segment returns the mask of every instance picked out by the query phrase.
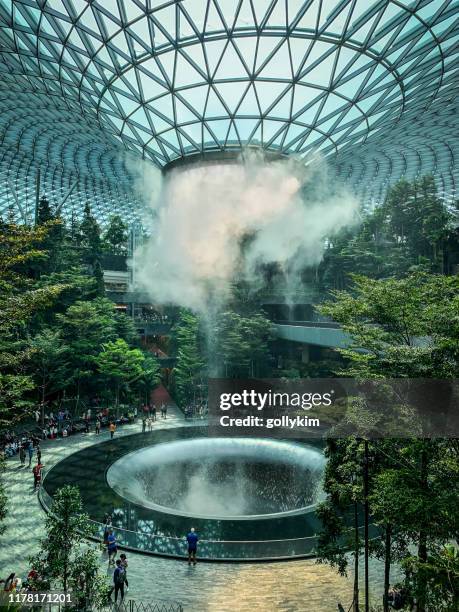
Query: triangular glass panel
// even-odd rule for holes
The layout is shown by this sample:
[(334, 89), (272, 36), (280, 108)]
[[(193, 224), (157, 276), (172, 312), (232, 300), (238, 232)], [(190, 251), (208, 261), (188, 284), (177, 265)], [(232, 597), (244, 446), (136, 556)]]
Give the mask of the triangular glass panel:
[(199, 83), (203, 82), (203, 78), (184, 56), (178, 51), (177, 56), (174, 87), (182, 87), (186, 85), (192, 84)]
[(216, 41), (205, 42), (205, 53), (207, 60), (209, 68), (209, 74), (213, 75), (214, 72), (227, 43), (227, 40), (216, 40)]
[(214, 75), (214, 79), (231, 79), (248, 78), (247, 71), (230, 41), (228, 45), (227, 45), (217, 69)]
[[(294, 19), (297, 29), (316, 30), (317, 26), (318, 14), (319, 7), (320, 5), (316, 2), (312, 2), (309, 6), (303, 13), (301, 10), (301, 16), (298, 21), (298, 16)], [(303, 5), (305, 4), (303, 1)]]
[[(307, 72), (302, 74), (301, 81), (325, 87), (328, 87), (333, 74), (333, 68), (336, 55), (336, 50), (330, 54), (316, 66), (310, 70), (306, 67)], [(308, 58), (307, 64), (311, 65)]]
[(276, 48), (281, 44), (282, 40), (281, 38), (270, 36), (260, 36), (258, 39), (257, 53), (256, 60), (255, 71), (258, 72), (263, 64), (268, 61)]
[(141, 105), (135, 112), (130, 115), (129, 120), (136, 123), (140, 125), (140, 126), (149, 127), (149, 122), (144, 109)]
[(220, 146), (220, 144), (218, 140), (212, 133), (204, 124), (203, 127), (203, 145), (207, 147), (215, 148)]
[(306, 54), (313, 44), (310, 40), (300, 38), (296, 38), (293, 36), (288, 37), (288, 43), (290, 47), (291, 57), (292, 59), (293, 73), (297, 74), (302, 68), (303, 61)]
[(238, 117), (236, 120), (236, 124), (238, 132), (242, 141), (248, 141), (251, 135), (259, 123), (259, 119), (242, 119)]
[(255, 87), (262, 113), (266, 112), (269, 107), (274, 103), (279, 96), (289, 88), (289, 84), (288, 83), (261, 81), (256, 81)]
[(314, 101), (319, 95), (322, 99), (323, 94), (322, 90), (313, 88), (306, 85), (298, 84), (294, 86), (293, 98), (292, 113), (293, 116), (297, 113), (307, 105)]
[(203, 32), (204, 28), (204, 21), (206, 13), (207, 2), (202, 2), (184, 3), (183, 7), (187, 12), (190, 16), (196, 28), (199, 32)]
[(239, 9), (234, 25), (237, 28), (252, 28), (256, 27), (255, 18), (252, 9), (250, 0), (242, 0)]
[(159, 22), (164, 30), (168, 33), (171, 38), (175, 39), (177, 35), (176, 28), (176, 3), (163, 8), (153, 13), (153, 20)]
[(286, 119), (286, 120), (290, 118), (291, 104), (292, 100), (293, 88), (292, 86), (282, 97), (275, 105), (274, 107), (269, 109), (268, 114), (271, 117), (282, 118)]
[(177, 134), (175, 129), (173, 129), (163, 133), (161, 136), (162, 140), (164, 141), (173, 148), (173, 149), (178, 151), (180, 149), (180, 145), (178, 139)]
[(287, 23), (286, 4), (285, 0), (278, 0), (274, 7), (269, 16), (267, 23), (267, 27), (286, 27)]
[(187, 38), (192, 37), (196, 35), (196, 33), (193, 28), (192, 22), (189, 21), (186, 15), (182, 9), (181, 3), (176, 3), (179, 8), (179, 38), (184, 39), (182, 38)]
[(241, 103), (237, 109), (237, 116), (245, 115), (258, 116), (260, 112), (255, 93), (253, 85), (250, 85)]
[(207, 68), (202, 44), (195, 44), (193, 45), (187, 46), (182, 49), (183, 56), (190, 58), (190, 62), (195, 64), (206, 76), (207, 74)]
[(240, 142), (238, 134), (236, 130), (233, 122), (231, 122), (231, 126), (228, 134), (226, 140), (226, 144), (238, 145)]
[(157, 98), (150, 103), (149, 102), (149, 106), (153, 111), (157, 111), (172, 121), (174, 116), (173, 112), (172, 97), (170, 94)]
[(282, 122), (270, 120), (264, 120), (262, 125), (263, 129), (263, 142), (266, 146), (272, 138), (277, 134), (277, 132), (285, 127), (285, 124)]
[(251, 36), (249, 37), (242, 37), (233, 39), (233, 43), (239, 50), (239, 52), (247, 68), (249, 73), (252, 74), (254, 70), (255, 54), (257, 46), (257, 37)]
[(317, 112), (320, 108), (322, 101), (319, 101), (314, 104), (308, 108), (299, 115), (294, 118), (296, 122), (304, 123), (307, 125), (312, 125), (315, 123)]
[(188, 102), (190, 106), (192, 106), (199, 115), (202, 116), (204, 112), (205, 103), (206, 103), (209, 86), (207, 85), (204, 85), (196, 87), (191, 87), (185, 90), (180, 91), (176, 96), (182, 98)]
[(191, 140), (197, 143), (200, 143), (202, 139), (202, 125), (199, 121), (195, 123), (186, 125), (187, 126), (181, 126), (181, 131), (185, 133)]
[(259, 26), (263, 21), (266, 15), (269, 4), (266, 0), (252, 0), (252, 4), (254, 8), (257, 22)]
[(214, 4), (214, 0), (210, 0), (208, 3), (208, 11), (206, 20), (205, 27), (206, 32), (226, 30), (225, 24), (222, 21), (219, 12), (216, 8)]
[(237, 107), (247, 88), (247, 82), (236, 82), (229, 83), (222, 83), (215, 85), (215, 88), (219, 93), (228, 109), (230, 113), (234, 113)]
[(206, 118), (215, 117), (227, 116), (227, 111), (218, 97), (212, 87), (210, 89), (208, 98), (206, 106), (205, 115)]
[(366, 74), (367, 73), (363, 73), (354, 77), (348, 81), (344, 83), (338, 87), (333, 90), (338, 92), (351, 101), (356, 96), (364, 81)]
[(175, 60), (176, 52), (172, 51), (167, 53), (163, 53), (157, 56), (157, 60), (161, 65), (164, 71), (164, 76), (168, 79), (171, 84), (173, 80)]
[(93, 12), (91, 5), (87, 5), (87, 7), (83, 14), (79, 18), (78, 22), (78, 26), (86, 28), (95, 33), (99, 34), (99, 27), (95, 18)]
[(275, 53), (275, 54), (263, 68), (258, 75), (263, 78), (282, 78), (284, 79), (293, 77), (290, 66), (290, 59), (289, 48), (286, 40)]
[(227, 134), (229, 130), (230, 122), (229, 118), (224, 120), (213, 120), (207, 122), (210, 130), (214, 133), (216, 137), (220, 142), (225, 140)]
[(197, 117), (181, 100), (175, 97), (176, 121), (179, 124), (188, 122), (192, 121), (196, 121)]
[(126, 95), (120, 95), (118, 94), (117, 96), (121, 106), (126, 116), (130, 114), (130, 113), (138, 108), (139, 104), (138, 102), (132, 99)]

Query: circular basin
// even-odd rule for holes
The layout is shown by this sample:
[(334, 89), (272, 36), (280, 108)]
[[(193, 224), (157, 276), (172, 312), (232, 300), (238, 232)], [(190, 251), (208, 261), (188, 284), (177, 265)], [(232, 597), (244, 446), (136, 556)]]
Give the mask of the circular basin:
[(125, 499), (143, 507), (178, 516), (225, 520), (241, 520), (270, 518), (304, 513), (315, 505), (321, 496), (321, 483), (325, 462), (323, 454), (316, 448), (301, 444), (266, 439), (248, 438), (198, 438), (157, 444), (127, 454), (115, 461), (108, 469), (106, 475), (108, 485)]

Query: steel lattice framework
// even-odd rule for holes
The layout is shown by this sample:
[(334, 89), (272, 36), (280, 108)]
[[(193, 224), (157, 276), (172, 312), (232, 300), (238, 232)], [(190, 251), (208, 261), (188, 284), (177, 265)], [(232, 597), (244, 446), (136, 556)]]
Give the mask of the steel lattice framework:
[(316, 150), (328, 158), (339, 176), (349, 181), (364, 200), (380, 199), (390, 181), (434, 171), (444, 195), (454, 195), (457, 180), (459, 81), (459, 0), (0, 0), (0, 209), (14, 205), (24, 220), (29, 218), (35, 197), (37, 173), (43, 190), (67, 211), (89, 199), (101, 220), (115, 210), (135, 219), (141, 208), (134, 195), (131, 166), (126, 159), (126, 150), (162, 168), (175, 159), (198, 153), (239, 149), (249, 144), (303, 157)]

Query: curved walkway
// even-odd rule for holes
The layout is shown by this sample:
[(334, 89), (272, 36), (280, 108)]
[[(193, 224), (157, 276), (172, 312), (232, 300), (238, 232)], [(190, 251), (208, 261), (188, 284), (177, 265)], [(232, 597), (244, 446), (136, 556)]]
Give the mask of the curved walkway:
[[(198, 563), (196, 567), (189, 567), (186, 562), (132, 553), (128, 553), (129, 567), (130, 598), (147, 601), (158, 599), (182, 602), (186, 611), (201, 612), (275, 612), (332, 612), (337, 610), (337, 602), (341, 601), (347, 610), (352, 598), (352, 580), (338, 576), (329, 566), (316, 564), (314, 560), (300, 560), (270, 563)], [(2, 578), (13, 571), (22, 576), (29, 570), (28, 559), (36, 550), (39, 539), (43, 537), (44, 515), (33, 489), (33, 478), (30, 470), (20, 467), (19, 458), (9, 459), (4, 477), (9, 499), (5, 532), (0, 541), (0, 574)], [(67, 439), (49, 440), (42, 444), (42, 462), (48, 467), (72, 453), (109, 437), (108, 431), (104, 430), (98, 438), (94, 433), (76, 435)], [(176, 407), (169, 407), (167, 420), (158, 419), (154, 426), (159, 429), (180, 426), (194, 426), (184, 419)], [(141, 422), (117, 428), (116, 436), (124, 436), (141, 431)], [(372, 573), (378, 584), (382, 584), (380, 564), (372, 565)], [(107, 572), (107, 580), (111, 579), (105, 554), (101, 554), (101, 565)]]

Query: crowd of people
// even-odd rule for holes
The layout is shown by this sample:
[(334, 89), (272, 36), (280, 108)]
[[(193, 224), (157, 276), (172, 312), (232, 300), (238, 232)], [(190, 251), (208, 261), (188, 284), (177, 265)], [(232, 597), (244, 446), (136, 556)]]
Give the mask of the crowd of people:
[[(142, 418), (142, 433), (144, 433), (148, 430), (150, 433), (153, 429), (153, 425), (157, 418), (157, 407), (153, 404), (145, 404), (142, 408), (143, 415)], [(160, 415), (162, 419), (167, 419), (168, 405), (163, 402), (160, 407)]]
[(199, 419), (206, 418), (208, 414), (208, 408), (206, 403), (200, 402), (193, 402), (185, 407), (184, 411), (184, 415), (186, 419), (190, 419), (197, 418)]

